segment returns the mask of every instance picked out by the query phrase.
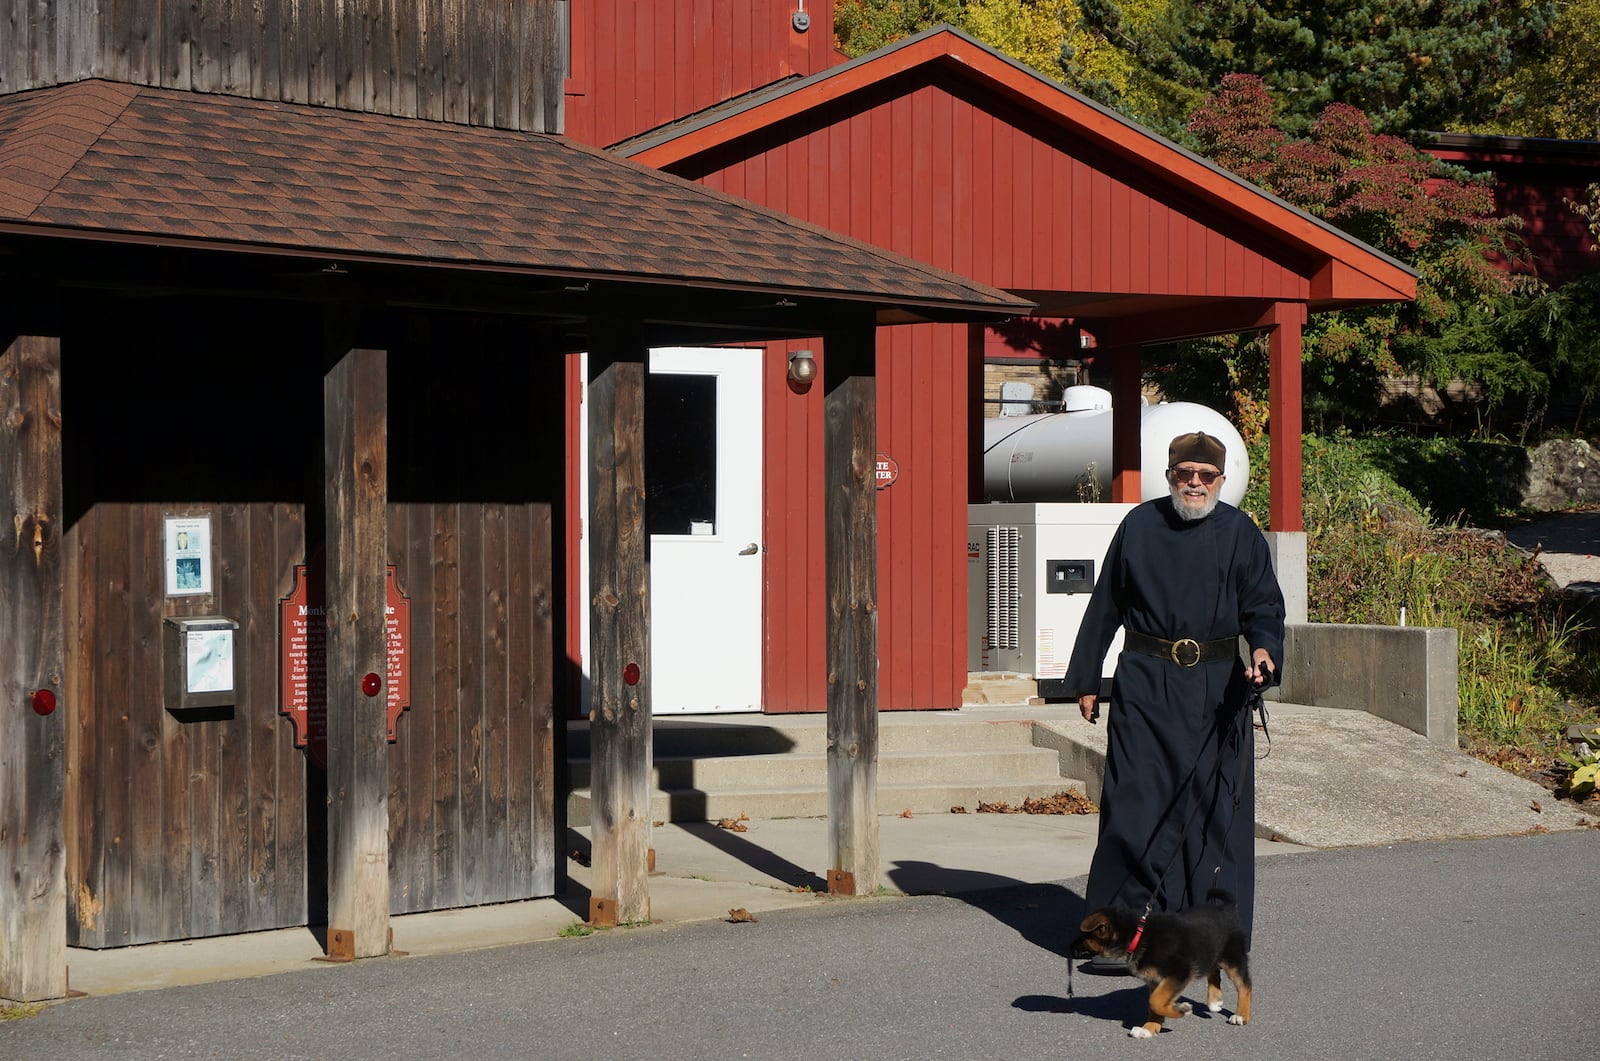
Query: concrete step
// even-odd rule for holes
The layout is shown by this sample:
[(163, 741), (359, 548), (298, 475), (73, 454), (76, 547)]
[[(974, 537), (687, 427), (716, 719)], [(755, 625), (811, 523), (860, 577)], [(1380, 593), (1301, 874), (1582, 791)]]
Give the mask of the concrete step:
[[(880, 754), (877, 775), (880, 785), (937, 782), (952, 783), (1019, 782), (1059, 780), (1059, 756), (1054, 750), (1031, 747)], [(655, 756), (652, 773), (653, 787), (665, 790), (694, 790), (705, 791), (826, 786), (827, 764), (826, 755), (794, 753), (783, 755), (675, 757)], [(569, 777), (575, 789), (590, 785), (590, 760), (573, 760), (569, 765)]]
[[(654, 720), (651, 817), (663, 821), (709, 821), (746, 814), (753, 818), (820, 817), (827, 815), (826, 718), (818, 715), (799, 716), (720, 716)], [(1053, 795), (1069, 788), (1084, 789), (1084, 783), (1062, 776), (1058, 751), (1035, 745), (1033, 721), (996, 714), (979, 719), (953, 712), (880, 715), (878, 770), (879, 813), (948, 813), (953, 805), (974, 809), (979, 802), (1011, 802)], [(568, 801), (569, 825), (590, 824), (590, 771), (587, 724), (573, 722), (568, 729), (570, 795)]]
[[(813, 714), (790, 716), (733, 715), (655, 718), (652, 732), (653, 752), (658, 757), (736, 756), (789, 753), (824, 754), (827, 746), (826, 716)], [(878, 744), (883, 755), (920, 750), (954, 750), (1026, 746), (1030, 743), (1032, 721), (1026, 717), (975, 720), (957, 713), (899, 712), (880, 715)], [(588, 759), (590, 752), (588, 721), (571, 721), (567, 725), (566, 753), (571, 760)]]
[[(652, 821), (673, 822), (714, 821), (746, 815), (751, 819), (818, 818), (828, 815), (826, 786), (793, 788), (749, 788), (736, 791), (656, 791), (652, 794), (651, 813)], [(1082, 782), (1060, 777), (1048, 782), (944, 785), (936, 784), (878, 785), (878, 813), (895, 816), (909, 809), (914, 815), (948, 813), (957, 805), (974, 814), (979, 802), (1006, 802), (1017, 806), (1030, 797), (1045, 797), (1070, 789), (1083, 790)], [(591, 825), (589, 789), (575, 790), (568, 799), (568, 825), (575, 828)]]

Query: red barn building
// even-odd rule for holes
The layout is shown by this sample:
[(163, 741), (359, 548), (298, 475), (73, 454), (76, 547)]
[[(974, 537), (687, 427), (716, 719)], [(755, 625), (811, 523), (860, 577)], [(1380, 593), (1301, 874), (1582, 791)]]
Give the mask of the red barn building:
[(1519, 234), (1526, 248), (1526, 257), (1510, 265), (1518, 270), (1531, 272), (1555, 286), (1600, 268), (1600, 254), (1593, 249), (1595, 239), (1584, 220), (1566, 204), (1587, 202), (1587, 187), (1600, 182), (1600, 141), (1579, 141), (1437, 133), (1425, 150), (1440, 160), (1461, 166), (1475, 173), (1492, 172), (1495, 201), (1501, 215), (1515, 215), (1524, 221)]
[[(566, 130), (619, 154), (1026, 297), (1044, 319), (1065, 320), (1093, 337), (1117, 398), (1114, 499), (1138, 499), (1139, 347), (1199, 335), (1265, 329), (1273, 344), (1272, 525), (1291, 573), (1299, 529), (1299, 331), (1309, 312), (1412, 297), (1415, 277), (1408, 268), (949, 28), (929, 31), (851, 62), (831, 50), (831, 3), (811, 4), (809, 28), (798, 29), (789, 0), (660, 0), (650, 3), (596, 0), (573, 5)], [(977, 455), (985, 329), (930, 324), (878, 333), (878, 447), (895, 479), (879, 492), (879, 708), (927, 709), (959, 706), (967, 680), (966, 505), (982, 499)], [(728, 625), (760, 630), (758, 685), (736, 705), (776, 712), (820, 710), (825, 703), (822, 479), (810, 453), (824, 426), (816, 395), (789, 384), (782, 355), (764, 358), (760, 384), (740, 401), (759, 405), (763, 494), (758, 532), (723, 545), (765, 565), (759, 604), (729, 615), (726, 599), (707, 591), (700, 610), (671, 621), (710, 632)], [(706, 636), (688, 676), (723, 666), (714, 636)], [(807, 339), (777, 349), (813, 349), (825, 360), (826, 345)]]

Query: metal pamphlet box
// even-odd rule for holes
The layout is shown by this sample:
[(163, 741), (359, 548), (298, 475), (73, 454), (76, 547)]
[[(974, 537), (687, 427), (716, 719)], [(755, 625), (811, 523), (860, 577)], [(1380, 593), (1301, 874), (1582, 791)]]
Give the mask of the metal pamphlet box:
[(237, 701), (236, 639), (237, 621), (221, 616), (196, 616), (192, 617), (166, 617), (163, 624), (163, 672), (166, 709), (174, 711), (235, 705)]

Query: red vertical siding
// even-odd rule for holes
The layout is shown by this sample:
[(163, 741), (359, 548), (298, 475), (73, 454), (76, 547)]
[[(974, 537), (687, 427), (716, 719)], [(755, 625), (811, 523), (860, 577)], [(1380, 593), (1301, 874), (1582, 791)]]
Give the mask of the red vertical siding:
[(770, 712), (812, 712), (826, 710), (825, 649), (826, 607), (825, 572), (825, 503), (820, 462), (823, 429), (820, 385), (801, 395), (792, 391), (786, 382), (787, 354), (794, 349), (812, 349), (821, 369), (827, 353), (819, 340), (773, 345), (767, 357), (763, 383), (764, 423), (765, 542), (767, 546), (765, 623), (766, 633), (763, 703)]
[(564, 131), (575, 138), (598, 146), (608, 146), (790, 75), (819, 72), (837, 61), (831, 43), (832, 0), (809, 0), (812, 28), (804, 35), (793, 30), (794, 0), (586, 0), (570, 4), (573, 77), (568, 82)]

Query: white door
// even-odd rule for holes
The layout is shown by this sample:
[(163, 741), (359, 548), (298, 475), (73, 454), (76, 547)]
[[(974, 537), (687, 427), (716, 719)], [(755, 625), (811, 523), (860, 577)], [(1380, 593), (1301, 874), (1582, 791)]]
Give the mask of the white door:
[[(651, 350), (645, 401), (647, 528), (650, 533), (651, 687), (654, 714), (759, 711), (762, 675), (764, 551), (761, 540), (763, 484), (761, 377), (762, 349), (664, 348)], [(588, 609), (584, 608), (582, 641), (587, 675)], [(584, 599), (588, 600), (587, 545), (582, 551)]]

